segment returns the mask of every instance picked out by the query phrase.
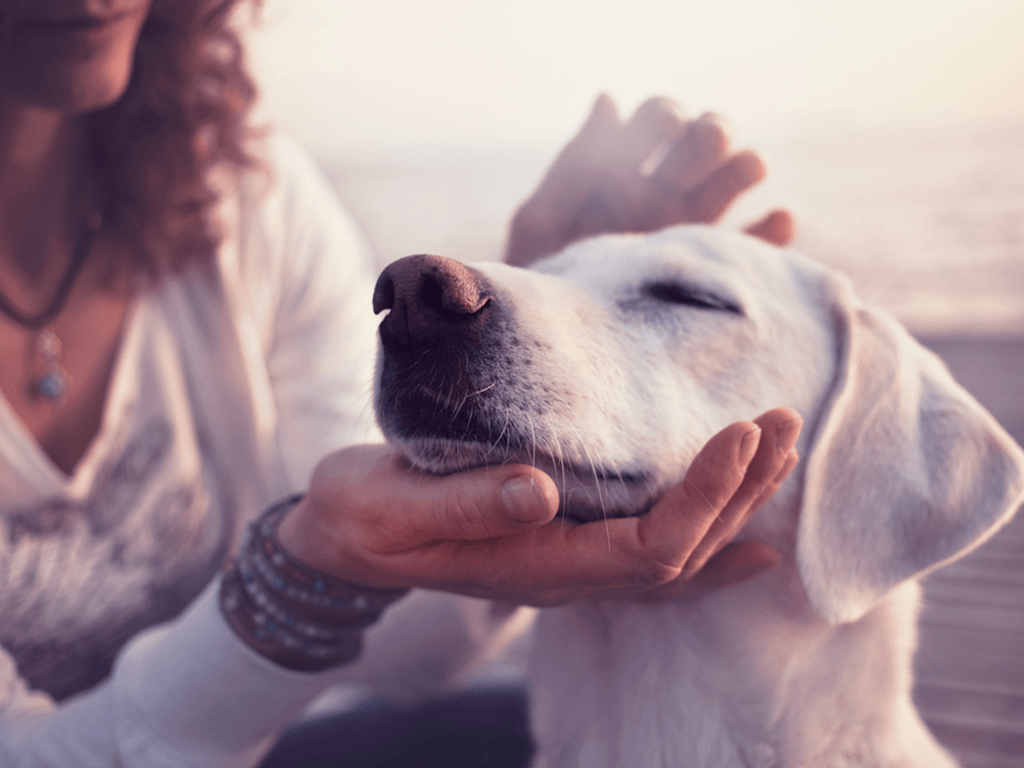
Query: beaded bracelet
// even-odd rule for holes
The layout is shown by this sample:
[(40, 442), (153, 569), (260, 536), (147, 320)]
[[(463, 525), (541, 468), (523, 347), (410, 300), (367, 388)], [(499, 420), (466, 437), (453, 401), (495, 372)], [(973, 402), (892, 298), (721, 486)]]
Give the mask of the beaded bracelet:
[(288, 511), (303, 498), (301, 494), (279, 501), (248, 527), (237, 558), (223, 573), (219, 605), (229, 625), (250, 647), (281, 666), (297, 671), (317, 671), (351, 662), (357, 658), (362, 648), (362, 631), (378, 619), (385, 607), (407, 593), (408, 589), (374, 589), (346, 582), (309, 568), (291, 557), (282, 547), (277, 538), (278, 525)]

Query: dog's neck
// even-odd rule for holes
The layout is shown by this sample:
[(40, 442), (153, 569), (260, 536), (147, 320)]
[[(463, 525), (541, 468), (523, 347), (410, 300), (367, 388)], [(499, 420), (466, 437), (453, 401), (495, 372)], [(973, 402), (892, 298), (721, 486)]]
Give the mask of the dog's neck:
[(642, 604), (594, 600), (540, 612), (531, 665), (532, 724), (542, 759), (537, 768), (656, 766), (733, 766), (844, 765), (842, 754), (865, 754), (864, 765), (886, 765), (884, 754), (901, 752), (893, 740), (914, 737), (923, 767), (950, 765), (925, 730), (911, 704), (911, 661), (919, 588), (911, 581), (888, 595), (856, 623), (833, 626), (815, 613), (806, 599), (797, 569), (793, 526), (800, 494), (783, 489), (745, 534), (780, 546), (784, 560), (776, 570), (745, 583), (674, 603)]

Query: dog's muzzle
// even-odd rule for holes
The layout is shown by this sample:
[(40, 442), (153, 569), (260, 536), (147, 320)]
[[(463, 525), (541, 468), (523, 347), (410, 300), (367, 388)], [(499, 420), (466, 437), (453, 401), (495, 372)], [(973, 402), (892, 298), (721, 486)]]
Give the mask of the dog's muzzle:
[(587, 452), (566, 456), (559, 452), (564, 443), (549, 440), (546, 426), (550, 409), (571, 409), (572, 403), (550, 388), (545, 377), (537, 373), (535, 358), (544, 353), (541, 343), (520, 332), (511, 297), (495, 289), (481, 274), (453, 259), (419, 254), (389, 264), (377, 281), (373, 299), (374, 312), (390, 311), (379, 327), (382, 352), (376, 403), (378, 421), (386, 437), (398, 446), (415, 467), (443, 474), (489, 463), (527, 462), (558, 478), (565, 493), (562, 511), (566, 518), (577, 522), (643, 513), (649, 510), (654, 489), (647, 474), (627, 467), (604, 467)]
[(379, 277), (373, 296), (374, 312), (390, 311), (380, 324), (379, 333), (383, 350), (377, 405), (380, 424), (388, 438), (438, 438), (494, 444), (501, 436), (501, 427), (487, 396), (473, 397), (472, 407), (465, 407), (467, 399), (512, 368), (503, 349), (509, 322), (489, 283), (478, 273), (455, 260), (433, 255), (419, 255), (402, 258), (388, 266)]

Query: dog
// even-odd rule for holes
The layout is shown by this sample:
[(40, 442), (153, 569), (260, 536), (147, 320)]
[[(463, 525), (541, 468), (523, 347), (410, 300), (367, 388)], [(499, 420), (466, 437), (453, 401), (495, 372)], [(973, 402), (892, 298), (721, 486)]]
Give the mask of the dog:
[(722, 228), (675, 227), (652, 235), (608, 235), (578, 243), (527, 270), (491, 263), (468, 266), (437, 256), (409, 256), (384, 270), (374, 293), (374, 311), (390, 310), (380, 325), (381, 348), (375, 404), (383, 434), (418, 468), (444, 474), (485, 464), (520, 462), (539, 466), (557, 481), (566, 525), (644, 513), (667, 487), (678, 482), (701, 445), (721, 427), (785, 405), (804, 415), (800, 465), (740, 533), (778, 548), (783, 564), (768, 575), (689, 600), (652, 604), (589, 600), (539, 611), (531, 660), (531, 720), (540, 768), (955, 766), (955, 762), (926, 729), (910, 699), (921, 576), (969, 552), (1009, 519), (1024, 497), (1024, 453), (986, 411), (891, 316), (858, 302), (847, 279), (803, 256)]

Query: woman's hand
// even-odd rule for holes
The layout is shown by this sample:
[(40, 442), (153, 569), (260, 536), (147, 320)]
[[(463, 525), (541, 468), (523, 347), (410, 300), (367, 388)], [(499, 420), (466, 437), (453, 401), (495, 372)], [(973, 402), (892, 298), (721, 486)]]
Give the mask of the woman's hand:
[[(606, 95), (601, 95), (577, 136), (561, 151), (534, 194), (519, 208), (511, 223), (505, 261), (519, 267), (556, 252), (575, 240), (608, 232), (645, 232), (680, 223), (712, 223), (718, 219), (738, 195), (764, 178), (766, 168), (754, 152), (731, 153), (722, 121), (709, 113), (696, 120), (685, 120), (674, 102), (660, 97), (646, 101), (626, 123), (620, 122), (614, 102)], [(788, 212), (779, 210), (746, 228), (746, 232), (778, 245), (786, 245), (793, 237), (793, 219)]]
[[(280, 541), (293, 555), (310, 566), (346, 580), (374, 587), (422, 587), (529, 605), (554, 605), (585, 597), (603, 596), (631, 599), (663, 599), (734, 583), (775, 565), (779, 555), (765, 545), (749, 543), (722, 550), (755, 510), (776, 490), (798, 459), (793, 448), (801, 426), (799, 415), (787, 409), (775, 409), (752, 422), (733, 423), (712, 438), (693, 461), (684, 481), (669, 489), (647, 515), (572, 526), (555, 519), (559, 494), (550, 476), (523, 465), (492, 466), (439, 478), (413, 470), (387, 446), (356, 446), (326, 458), (315, 471), (309, 494), (284, 520), (279, 531)], [(714, 564), (701, 568), (720, 550)]]

